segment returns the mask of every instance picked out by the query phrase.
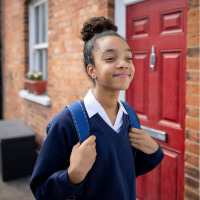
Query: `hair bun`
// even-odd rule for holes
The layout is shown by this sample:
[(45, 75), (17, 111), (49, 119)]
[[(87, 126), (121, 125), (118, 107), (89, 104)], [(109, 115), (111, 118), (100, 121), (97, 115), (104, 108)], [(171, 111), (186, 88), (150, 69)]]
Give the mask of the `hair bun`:
[(109, 31), (111, 30), (117, 32), (118, 28), (117, 27), (111, 20), (107, 19), (106, 18), (102, 16), (103, 17), (95, 17), (88, 20), (83, 24), (83, 28), (81, 32), (81, 39), (85, 42), (89, 41), (95, 34), (99, 34), (105, 31)]

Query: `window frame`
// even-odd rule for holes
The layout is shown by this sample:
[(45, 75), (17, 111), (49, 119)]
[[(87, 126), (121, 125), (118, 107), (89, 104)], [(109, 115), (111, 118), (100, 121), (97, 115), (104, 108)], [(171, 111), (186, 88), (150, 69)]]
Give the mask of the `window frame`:
[[(32, 73), (35, 71), (39, 71), (39, 63), (38, 52), (36, 55), (36, 51), (39, 50), (46, 49), (46, 54), (42, 56), (46, 57), (46, 59), (43, 59), (43, 67), (45, 62), (46, 62), (46, 68), (43, 68), (42, 71), (44, 75), (43, 78), (45, 81), (47, 78), (47, 58), (48, 40), (48, 0), (34, 0), (30, 2), (29, 7), (29, 72)], [(45, 3), (46, 1), (46, 39), (46, 43), (35, 44), (35, 7), (42, 4), (43, 3)], [(36, 66), (36, 68), (34, 67), (35, 63), (37, 63)], [(37, 58), (35, 60), (35, 53)], [(40, 11), (41, 13), (41, 8)], [(41, 24), (41, 19), (40, 22)]]

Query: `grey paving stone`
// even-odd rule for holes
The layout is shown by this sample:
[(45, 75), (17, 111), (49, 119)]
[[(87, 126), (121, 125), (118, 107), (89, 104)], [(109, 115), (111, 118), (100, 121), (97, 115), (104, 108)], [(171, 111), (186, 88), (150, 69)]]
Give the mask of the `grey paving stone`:
[(30, 176), (28, 177), (17, 179), (16, 180), (3, 182), (1, 176), (0, 177), (0, 200), (35, 200), (35, 199), (31, 191), (29, 186), (30, 178), (31, 178)]

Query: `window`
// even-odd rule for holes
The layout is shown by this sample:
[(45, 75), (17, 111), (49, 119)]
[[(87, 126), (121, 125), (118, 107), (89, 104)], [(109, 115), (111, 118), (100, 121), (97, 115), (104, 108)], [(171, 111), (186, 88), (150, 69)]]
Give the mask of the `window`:
[(47, 58), (48, 38), (47, 32), (48, 28), (48, 24), (47, 19), (48, 19), (47, 14), (48, 16), (47, 4), (47, 0), (35, 0), (30, 3), (29, 8), (29, 72), (36, 72), (41, 71), (43, 75), (43, 79), (46, 80), (47, 78)]

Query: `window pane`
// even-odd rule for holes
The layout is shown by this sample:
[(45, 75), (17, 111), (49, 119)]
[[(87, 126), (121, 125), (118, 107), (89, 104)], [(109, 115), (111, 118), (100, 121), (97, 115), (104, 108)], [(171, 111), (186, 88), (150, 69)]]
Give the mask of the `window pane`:
[(39, 50), (39, 71), (42, 72), (43, 72), (43, 56), (42, 51), (44, 50)]
[(37, 49), (34, 53), (34, 59), (33, 72), (38, 72), (39, 70), (39, 52)]
[(43, 79), (46, 80), (47, 78), (47, 51), (45, 48), (43, 51), (43, 67), (44, 65), (43, 70)]
[[(48, 13), (47, 12), (47, 2), (45, 2), (42, 0), (40, 4), (37, 0), (37, 6), (35, 5), (33, 5), (32, 10), (33, 8), (34, 19), (30, 20), (35, 22), (33, 23), (35, 24), (31, 24), (31, 33), (33, 33), (34, 37), (34, 43), (32, 52), (31, 56), (32, 56), (31, 62), (32, 62), (30, 66), (31, 66), (31, 71), (33, 72), (37, 72), (41, 71), (43, 76), (43, 80), (46, 80), (47, 78), (47, 50), (44, 46), (44, 49), (40, 49), (43, 48), (42, 45), (40, 47), (39, 44), (46, 43), (47, 43), (47, 28), (48, 30), (47, 17)], [(32, 15), (33, 14), (29, 15), (31, 17)]]
[(47, 10), (46, 8), (47, 4), (46, 2), (41, 5), (42, 7), (42, 43), (46, 43), (47, 42), (46, 39), (47, 41), (46, 37), (47, 33), (46, 34), (47, 24), (47, 18), (46, 20), (47, 12), (46, 14)]
[(37, 72), (39, 71), (43, 73), (42, 74), (43, 80), (46, 80), (47, 78), (47, 51), (46, 49), (42, 49), (40, 50), (36, 50), (35, 52), (34, 67), (34, 71)]
[(38, 44), (39, 42), (39, 6), (35, 7), (35, 44)]

